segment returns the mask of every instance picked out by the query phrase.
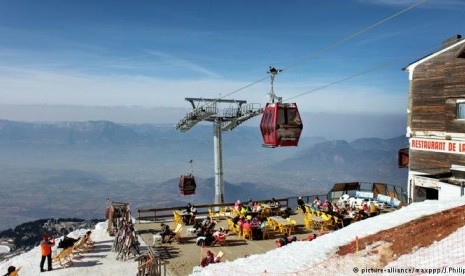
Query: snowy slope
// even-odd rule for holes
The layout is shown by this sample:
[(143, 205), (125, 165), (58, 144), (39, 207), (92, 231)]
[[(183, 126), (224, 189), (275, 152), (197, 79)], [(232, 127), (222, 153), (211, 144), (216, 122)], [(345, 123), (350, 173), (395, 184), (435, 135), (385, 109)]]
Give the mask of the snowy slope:
[[(132, 259), (125, 261), (116, 260), (116, 253), (111, 251), (111, 248), (114, 238), (109, 236), (106, 232), (106, 223), (102, 222), (97, 224), (91, 236), (95, 244), (93, 249), (87, 252), (82, 253), (80, 259), (73, 259), (73, 265), (66, 268), (61, 268), (58, 264), (54, 264), (54, 271), (39, 273), (40, 253), (40, 248), (36, 247), (28, 252), (12, 258), (12, 259), (0, 263), (0, 275), (6, 273), (8, 267), (11, 265), (21, 268), (19, 275), (83, 275), (135, 275), (137, 272), (137, 263)], [(67, 236), (76, 238), (84, 234), (88, 230), (80, 230), (72, 232)], [(141, 243), (141, 252), (145, 252), (145, 245), (141, 239), (139, 239)], [(54, 255), (57, 249), (55, 245), (52, 255)]]
[[(368, 256), (354, 264), (354, 256), (331, 257), (331, 267), (323, 262), (332, 256), (339, 246), (352, 242), (356, 236), (360, 238), (388, 228), (395, 227), (422, 216), (436, 213), (465, 204), (465, 197), (446, 201), (427, 201), (419, 203), (415, 203), (394, 212), (355, 223), (333, 233), (322, 236), (311, 242), (296, 242), (263, 254), (250, 256), (226, 263), (213, 264), (203, 269), (199, 274), (204, 275), (263, 275), (264, 270), (269, 275), (286, 274), (293, 271), (297, 275), (321, 275), (322, 271), (326, 275), (355, 275), (352, 270), (356, 265), (361, 268), (370, 266), (370, 258), (376, 258), (376, 256)], [(99, 223), (91, 234), (96, 245), (93, 250), (82, 254), (82, 258), (74, 261), (74, 265), (65, 269), (55, 266), (56, 270), (49, 272), (45, 272), (45, 275), (135, 275), (137, 271), (137, 262), (132, 260), (126, 261), (117, 261), (115, 253), (111, 251), (112, 238), (106, 233), (106, 223)], [(431, 267), (454, 265), (464, 263), (465, 255), (463, 248), (463, 238), (465, 234), (465, 228), (461, 228), (455, 233), (443, 240), (432, 245), (428, 248), (423, 248), (409, 255), (404, 255), (396, 261), (387, 265), (386, 267), (409, 265), (412, 259), (418, 260), (418, 266)], [(37, 247), (32, 250), (0, 264), (0, 276), (11, 265), (22, 267), (20, 275), (39, 275), (39, 265), (40, 257), (39, 248)], [(441, 263), (434, 263), (431, 259), (427, 259), (423, 256), (435, 256), (433, 252), (440, 252), (442, 258), (433, 258), (441, 261)], [(462, 244), (457, 244), (457, 248), (450, 248), (451, 239), (454, 245), (457, 240), (461, 240)], [(73, 232), (71, 237), (76, 237), (83, 234), (85, 230), (79, 232)], [(143, 243), (140, 251), (144, 252), (145, 245)], [(438, 248), (443, 248), (447, 245), (447, 249), (438, 251)]]
[[(306, 241), (292, 243), (284, 247), (273, 250), (263, 254), (238, 259), (232, 262), (213, 264), (203, 269), (199, 274), (204, 275), (238, 275), (242, 273), (249, 275), (259, 275), (265, 271), (270, 275), (277, 273), (301, 272), (305, 275), (312, 271), (324, 272), (330, 275), (335, 275), (342, 273), (341, 268), (346, 273), (353, 273), (354, 262), (351, 256), (350, 271), (345, 271), (349, 268), (342, 262), (347, 262), (346, 258), (331, 259), (331, 267), (320, 267), (316, 269), (317, 264), (318, 265), (335, 253), (339, 246), (353, 242), (358, 235), (359, 238), (373, 234), (385, 229), (395, 227), (425, 215), (433, 214), (439, 212), (459, 206), (465, 205), (465, 197), (455, 199), (444, 201), (426, 201), (419, 203), (414, 203), (397, 211), (354, 223), (331, 234), (322, 236), (310, 242)], [(456, 252), (455, 258), (465, 259), (465, 250), (461, 250), (460, 252)], [(457, 233), (463, 236), (463, 228)], [(432, 260), (425, 260), (426, 263)]]

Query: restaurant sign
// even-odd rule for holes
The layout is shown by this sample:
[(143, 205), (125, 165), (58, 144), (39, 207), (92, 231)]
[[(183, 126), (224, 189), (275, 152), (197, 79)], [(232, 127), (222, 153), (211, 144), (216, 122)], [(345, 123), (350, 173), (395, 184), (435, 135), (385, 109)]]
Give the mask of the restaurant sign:
[(448, 153), (461, 154), (465, 155), (465, 142), (461, 141), (444, 140), (434, 139), (426, 139), (410, 138), (410, 150), (417, 150), (428, 151)]

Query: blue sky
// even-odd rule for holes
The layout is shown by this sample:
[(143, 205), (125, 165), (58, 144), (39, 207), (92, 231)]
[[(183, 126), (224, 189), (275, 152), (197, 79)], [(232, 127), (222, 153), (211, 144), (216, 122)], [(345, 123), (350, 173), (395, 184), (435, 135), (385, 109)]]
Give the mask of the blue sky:
[[(271, 65), (286, 69), (277, 77), (275, 85), (276, 93), (286, 99), (383, 64), (390, 63), (381, 69), (315, 92), (293, 99), (302, 111), (315, 112), (353, 112), (406, 113), (409, 75), (401, 70), (405, 65), (437, 49), (445, 39), (455, 34), (464, 34), (465, 0), (431, 0), (372, 29), (326, 52), (319, 51), (418, 2), (409, 0), (363, 0), (229, 1), (215, 0), (181, 1), (177, 0), (157, 1), (89, 1), (51, 1), (17, 0), (0, 2), (0, 104), (78, 105), (95, 106), (190, 107), (184, 97), (218, 97), (232, 92), (267, 76), (266, 69)], [(262, 103), (266, 102), (270, 83), (267, 79), (228, 97)]]

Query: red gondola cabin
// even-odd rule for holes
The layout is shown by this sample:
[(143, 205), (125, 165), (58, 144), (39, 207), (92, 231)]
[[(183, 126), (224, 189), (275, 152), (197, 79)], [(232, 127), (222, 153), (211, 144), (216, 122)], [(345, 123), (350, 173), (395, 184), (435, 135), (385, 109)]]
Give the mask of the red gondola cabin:
[(195, 194), (196, 185), (194, 176), (191, 174), (189, 175), (182, 175), (180, 179), (179, 184), (180, 191), (182, 195), (188, 195)]
[(399, 168), (407, 168), (409, 165), (409, 148), (403, 148), (398, 151), (398, 164)]
[(296, 103), (283, 103), (277, 102), (275, 103), (268, 103), (264, 109), (260, 127), (263, 139), (263, 146), (268, 147), (297, 146), (299, 141), (303, 126), (302, 122)]

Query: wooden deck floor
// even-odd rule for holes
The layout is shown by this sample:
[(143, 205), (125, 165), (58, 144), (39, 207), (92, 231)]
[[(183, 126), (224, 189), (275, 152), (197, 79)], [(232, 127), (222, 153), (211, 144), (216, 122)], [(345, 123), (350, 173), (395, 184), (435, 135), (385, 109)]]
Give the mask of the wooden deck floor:
[[(183, 244), (174, 243), (159, 245), (152, 247), (158, 252), (165, 261), (167, 274), (175, 276), (180, 275), (189, 275), (192, 271), (193, 267), (199, 265), (201, 256), (201, 247), (196, 245), (196, 237), (186, 238)], [(244, 240), (240, 238), (235, 234), (230, 233), (227, 238), (227, 243), (223, 246), (219, 246), (207, 247), (217, 253), (220, 249), (225, 254), (221, 261), (230, 261), (250, 255), (264, 253), (277, 247), (275, 240), (281, 236), (278, 231), (273, 238), (262, 240)], [(160, 223), (139, 223), (134, 226), (148, 247), (153, 244), (152, 235), (160, 231)], [(312, 231), (306, 230), (303, 224), (303, 215), (299, 213), (290, 217), (298, 222), (297, 232), (295, 235), (299, 239), (305, 238), (311, 233), (318, 233)], [(226, 220), (222, 219), (218, 221), (216, 228), (222, 227), (228, 229)], [(186, 229), (191, 226), (184, 226), (181, 236), (186, 237)], [(168, 222), (171, 228), (174, 229), (174, 222)]]

